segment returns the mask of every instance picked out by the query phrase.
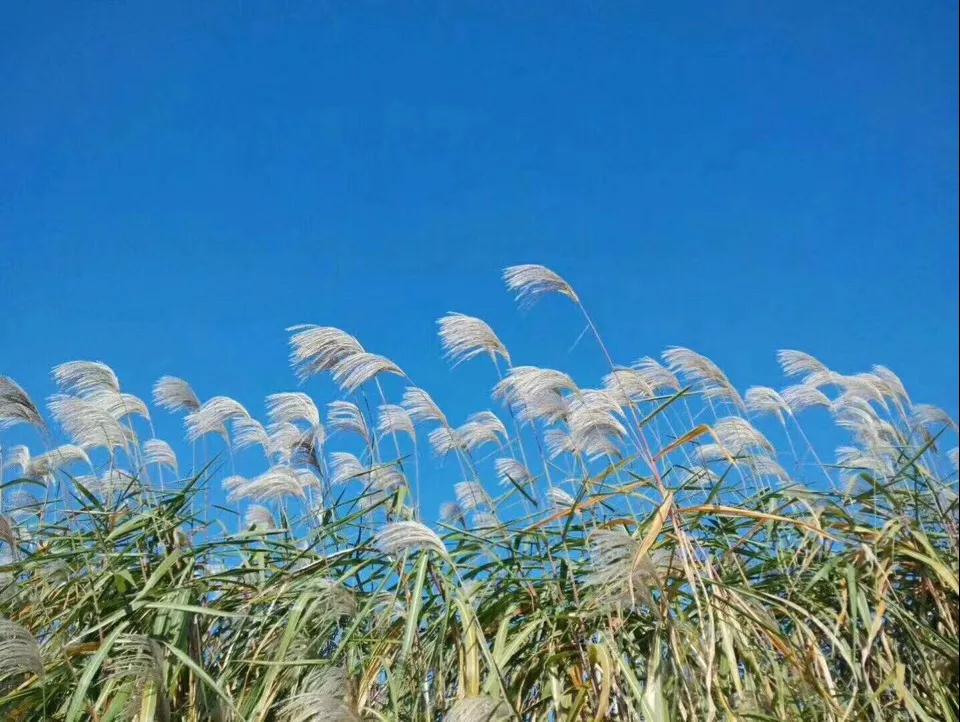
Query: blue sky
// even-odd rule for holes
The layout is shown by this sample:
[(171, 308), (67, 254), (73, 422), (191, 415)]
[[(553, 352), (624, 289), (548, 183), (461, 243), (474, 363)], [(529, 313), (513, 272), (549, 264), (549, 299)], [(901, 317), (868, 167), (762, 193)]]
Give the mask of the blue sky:
[(159, 374), (182, 374), (204, 396), (228, 393), (260, 412), (264, 394), (294, 387), (283, 328), (300, 321), (340, 326), (401, 365), (457, 418), (488, 405), (484, 391), (496, 380), (487, 365), (469, 365), (451, 372), (441, 360), (433, 321), (448, 309), (478, 315), (494, 325), (518, 362), (565, 368), (589, 386), (605, 368), (592, 345), (572, 346), (582, 327), (572, 307), (557, 300), (520, 314), (502, 287), (498, 271), (507, 264), (538, 261), (559, 271), (580, 291), (618, 360), (627, 362), (674, 344), (691, 346), (718, 361), (738, 386), (781, 383), (774, 353), (780, 347), (804, 348), (843, 372), (885, 363), (901, 375), (915, 398), (958, 411), (957, 3), (206, 3), (38, 3), (8, 4), (0, 32), (0, 367), (40, 399), (53, 391), (48, 368), (74, 358), (102, 359), (115, 368), (127, 390), (145, 396)]

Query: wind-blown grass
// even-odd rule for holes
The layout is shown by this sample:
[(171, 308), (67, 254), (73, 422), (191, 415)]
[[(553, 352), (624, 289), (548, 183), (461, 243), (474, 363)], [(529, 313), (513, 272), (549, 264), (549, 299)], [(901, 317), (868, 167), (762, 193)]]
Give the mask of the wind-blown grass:
[[(458, 425), (397, 365), (337, 328), (292, 327), (291, 364), (301, 380), (328, 372), (346, 395), (321, 406), (303, 391), (269, 395), (266, 424), (230, 397), (200, 398), (183, 378), (162, 377), (154, 388), (155, 407), (183, 416), (190, 461), (153, 433), (148, 405), (122, 389), (114, 370), (99, 362), (69, 362), (53, 370), (60, 392), (50, 399), (51, 425), (22, 386), (0, 376), (0, 429), (35, 427), (35, 446), (1, 446), (3, 471), (0, 541), (0, 718), (14, 720), (448, 720), (759, 720), (958, 719), (958, 548), (956, 423), (938, 408), (913, 403), (899, 379), (885, 367), (847, 376), (798, 351), (782, 351), (779, 358), (792, 386), (739, 390), (714, 362), (682, 347), (623, 366), (613, 361), (577, 291), (550, 269), (529, 265), (506, 270), (507, 287), (526, 305), (550, 293), (576, 305), (609, 368), (598, 388), (581, 388), (563, 371), (514, 365), (509, 351), (489, 324), (459, 313), (440, 319), (441, 342), (451, 363), (492, 363), (494, 411), (480, 410)], [(435, 470), (438, 457), (460, 471), (435, 524), (419, 503), (418, 486)], [(253, 446), (264, 452), (262, 471), (245, 477), (232, 468), (232, 453)], [(828, 423), (839, 447), (829, 455), (809, 442), (806, 426)], [(230, 443), (227, 455), (215, 458), (203, 450), (212, 436)], [(217, 485), (233, 507), (215, 503)]]

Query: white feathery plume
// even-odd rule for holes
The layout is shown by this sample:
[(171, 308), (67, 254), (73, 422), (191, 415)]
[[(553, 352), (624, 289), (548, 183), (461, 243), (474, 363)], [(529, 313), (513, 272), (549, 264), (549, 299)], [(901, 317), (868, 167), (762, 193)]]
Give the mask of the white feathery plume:
[(361, 718), (354, 709), (350, 696), (349, 680), (344, 670), (334, 667), (329, 667), (310, 672), (299, 685), (296, 692), (277, 704), (278, 711), (277, 722), (360, 722)]
[(293, 423), (300, 421), (306, 422), (310, 427), (315, 429), (321, 427), (320, 412), (314, 401), (307, 394), (300, 392), (283, 392), (272, 394), (266, 397), (266, 404), (268, 416), (272, 424), (277, 424), (286, 422)]
[(232, 419), (231, 423), (232, 431), (232, 442), (237, 451), (254, 446), (260, 446), (269, 455), (270, 438), (264, 426), (257, 420), (251, 417), (239, 416)]
[(33, 426), (42, 431), (46, 431), (46, 425), (38, 408), (24, 389), (8, 376), (0, 376), (0, 430), (6, 429), (19, 424), (27, 424)]
[[(15, 526), (15, 522), (11, 523), (7, 516), (0, 514), (0, 542), (6, 542), (10, 550), (11, 560), (19, 558), (19, 548), (18, 537)], [(5, 564), (5, 562), (0, 562), (0, 564)]]
[(170, 718), (169, 703), (165, 692), (163, 648), (159, 642), (145, 635), (129, 633), (124, 633), (119, 635), (110, 648), (110, 653), (104, 664), (105, 680), (119, 686), (130, 685), (131, 691), (121, 713), (121, 718), (134, 719), (138, 717), (144, 696), (152, 688), (157, 695), (158, 707), (155, 714), (158, 719), (165, 720)]
[(357, 339), (342, 330), (332, 327), (323, 327), (310, 325), (288, 327), (287, 332), (295, 331), (290, 340), (291, 351), (290, 362), (302, 382), (311, 376), (331, 369), (345, 357), (353, 354), (362, 353), (364, 349)]
[(750, 469), (758, 476), (762, 476), (774, 477), (782, 481), (788, 480), (789, 476), (785, 470), (772, 458), (762, 454), (749, 456), (746, 462)]
[(312, 468), (306, 467), (299, 467), (292, 469), (303, 489), (319, 489), (321, 485), (321, 481)]
[(695, 388), (703, 394), (706, 399), (728, 401), (743, 409), (743, 401), (725, 374), (713, 361), (702, 355), (687, 348), (681, 347), (672, 347), (663, 352), (663, 357), (671, 371), (681, 374), (692, 381)]
[(759, 414), (771, 414), (777, 417), (782, 424), (786, 415), (792, 414), (791, 408), (780, 394), (774, 389), (763, 386), (753, 386), (746, 391), (744, 398), (746, 409), (751, 412)]
[(297, 450), (303, 448), (303, 443), (308, 441), (312, 435), (309, 430), (304, 430), (290, 422), (273, 423), (268, 430), (268, 440), (267, 451), (269, 456), (278, 457), (289, 464)]
[(606, 392), (601, 390), (587, 389), (579, 392), (568, 399), (568, 408), (567, 423), (572, 437), (582, 439), (597, 433), (623, 438), (627, 433), (625, 428), (617, 417), (621, 409), (617, 402)]
[(455, 702), (445, 716), (443, 722), (504, 722), (513, 718), (511, 711), (505, 703), (492, 697), (484, 695), (480, 696), (465, 697)]
[(491, 498), (484, 488), (480, 483), (471, 481), (465, 481), (456, 484), (454, 488), (456, 497), (459, 505), (465, 512), (473, 512), (483, 507), (492, 508), (494, 503)]
[(191, 412), (200, 408), (201, 404), (199, 399), (187, 381), (177, 377), (166, 375), (159, 378), (153, 387), (153, 398), (154, 404), (170, 412), (184, 411)]
[(869, 417), (870, 423), (875, 423), (879, 422), (879, 416), (869, 400), (856, 393), (844, 393), (831, 401), (830, 408), (831, 413), (838, 416), (847, 413), (864, 418), (865, 421)]
[(680, 485), (683, 488), (692, 488), (704, 491), (708, 491), (714, 487), (719, 481), (719, 476), (710, 469), (704, 466), (695, 470), (684, 472), (683, 478)]
[(957, 431), (958, 427), (957, 422), (953, 420), (947, 412), (942, 409), (932, 405), (926, 404), (917, 404), (913, 406), (910, 422), (912, 430), (916, 432), (923, 430), (928, 431), (930, 427), (941, 426)]
[(709, 443), (696, 446), (696, 457), (701, 464), (705, 464), (717, 461), (726, 461), (732, 463), (734, 462), (733, 456), (729, 451), (719, 444), (715, 443)]
[(387, 523), (375, 535), (374, 542), (377, 548), (384, 554), (395, 556), (399, 556), (407, 552), (419, 549), (430, 549), (444, 556), (448, 553), (442, 541), (434, 531), (421, 523), (410, 520)]
[(717, 421), (712, 427), (713, 433), (721, 445), (725, 447), (734, 456), (739, 456), (749, 449), (761, 449), (768, 452), (773, 452), (774, 448), (764, 435), (745, 419), (735, 416), (728, 416)]
[(445, 502), (441, 504), (439, 512), (440, 520), (445, 523), (450, 524), (462, 521), (464, 517), (464, 510), (456, 502)]
[(649, 399), (654, 396), (654, 390), (647, 380), (646, 376), (638, 370), (630, 368), (618, 368), (603, 377), (602, 381), (605, 393), (621, 407), (631, 406), (637, 402)]
[(606, 457), (621, 456), (621, 450), (615, 438), (605, 431), (594, 429), (583, 433), (575, 434), (572, 438), (578, 453), (585, 456), (590, 460)]
[(518, 419), (524, 422), (543, 420), (549, 423), (554, 423), (562, 419), (566, 413), (566, 402), (561, 393), (565, 391), (575, 392), (577, 388), (572, 379), (566, 374), (556, 370), (527, 366), (519, 366), (511, 369), (508, 375), (494, 387), (493, 398), (503, 400), (516, 411)]
[(87, 400), (77, 397), (58, 394), (50, 397), (48, 405), (52, 415), (75, 444), (88, 449), (100, 447), (111, 449), (124, 447), (133, 440), (133, 432), (125, 428), (112, 416), (97, 405)]
[(873, 365), (872, 370), (873, 374), (882, 384), (887, 396), (895, 401), (902, 406), (903, 403), (910, 404), (910, 398), (904, 384), (898, 376), (893, 371), (886, 367), (881, 365)]
[(21, 455), (17, 462), (27, 460), (27, 467), (21, 466), (27, 476), (37, 478), (46, 477), (74, 463), (81, 462), (89, 467), (91, 463), (87, 454), (81, 447), (70, 444), (65, 444), (31, 458), (24, 459)]
[(783, 349), (777, 352), (777, 358), (785, 375), (790, 376), (803, 376), (803, 383), (810, 386), (819, 387), (833, 383), (836, 375), (825, 365), (810, 354), (796, 350)]
[(136, 491), (140, 487), (137, 477), (128, 471), (114, 468), (104, 472), (98, 477), (76, 477), (76, 481), (81, 481), (90, 490), (100, 494), (103, 498), (114, 498), (120, 495)]
[(835, 423), (840, 427), (851, 431), (865, 446), (874, 447), (882, 445), (884, 437), (897, 437), (896, 433), (888, 423), (881, 420), (877, 413), (869, 402), (858, 396), (849, 394), (844, 394), (832, 403), (831, 410), (835, 417)]
[(38, 676), (43, 675), (43, 666), (40, 649), (37, 641), (29, 631), (21, 625), (0, 616), (0, 682), (6, 682), (9, 678), (25, 674), (34, 674)]
[(416, 435), (413, 418), (403, 406), (393, 404), (382, 404), (379, 408), (379, 412), (378, 431), (383, 435), (388, 435), (407, 434), (412, 440)]
[(232, 475), (224, 478), (221, 482), (222, 489), (229, 494), (243, 487), (250, 482), (247, 477), (240, 475)]
[(155, 464), (160, 466), (164, 466), (172, 470), (175, 474), (178, 473), (178, 463), (176, 455), (171, 446), (165, 440), (154, 438), (144, 441), (142, 446), (144, 464)]
[(319, 470), (323, 470), (323, 446), (325, 441), (322, 428), (311, 434), (309, 430), (303, 433), (290, 452), (289, 464), (307, 465)]
[(446, 417), (428, 393), (422, 389), (415, 387), (406, 387), (401, 404), (407, 411), (412, 419), (417, 422), (432, 421), (447, 425)]
[(304, 499), (306, 495), (301, 478), (293, 469), (280, 465), (275, 465), (255, 478), (244, 480), (231, 489), (228, 498), (231, 502), (246, 498), (261, 502), (276, 500), (289, 496)]
[(476, 531), (483, 533), (499, 529), (502, 525), (500, 521), (496, 515), (490, 511), (479, 510), (472, 513), (470, 518), (471, 524), (471, 528)]
[(248, 507), (244, 516), (244, 526), (256, 530), (272, 530), (276, 528), (276, 522), (273, 514), (267, 507), (257, 504), (253, 504)]
[(680, 391), (681, 385), (675, 374), (665, 367), (658, 361), (650, 357), (644, 357), (633, 363), (633, 368), (640, 374), (642, 378), (651, 388), (655, 392), (662, 390)]
[(515, 459), (511, 458), (497, 458), (494, 463), (495, 470), (499, 480), (502, 485), (513, 484), (524, 488), (534, 482), (534, 477), (527, 467)]
[(844, 389), (844, 396), (854, 396), (879, 405), (888, 410), (885, 391), (887, 387), (880, 378), (870, 373), (861, 373), (852, 375), (837, 375), (834, 382)]
[(21, 472), (26, 473), (29, 467), (31, 459), (31, 453), (29, 448), (25, 445), (16, 445), (6, 450), (6, 460), (0, 471), (15, 467), (19, 468)]
[(365, 417), (357, 405), (348, 401), (339, 400), (328, 403), (328, 424), (335, 430), (355, 433), (362, 437), (369, 444), (373, 439)]
[(367, 473), (367, 469), (354, 454), (347, 452), (334, 452), (330, 454), (331, 482), (334, 486), (347, 483)]
[(103, 362), (95, 361), (70, 361), (55, 366), (52, 374), (57, 385), (63, 393), (76, 395), (82, 397), (94, 392), (106, 390), (119, 393), (120, 385), (117, 377), (113, 370)]
[(481, 319), (459, 313), (451, 312), (437, 321), (440, 328), (439, 333), (445, 357), (455, 366), (476, 356), (487, 353), (495, 361), (497, 355), (502, 356), (509, 364), (510, 360), (508, 351), (490, 326)]
[(137, 415), (149, 421), (150, 419), (149, 411), (145, 402), (133, 394), (122, 393), (107, 389), (91, 391), (84, 398), (98, 407), (119, 421), (128, 416)]
[(435, 454), (441, 458), (453, 451), (465, 448), (464, 443), (456, 431), (446, 426), (441, 426), (431, 431), (428, 435), (428, 440)]
[(791, 414), (795, 415), (806, 409), (820, 406), (829, 408), (831, 405), (829, 398), (816, 386), (805, 383), (790, 386), (782, 390), (781, 395), (788, 406), (790, 410)]
[(406, 484), (406, 480), (403, 474), (393, 465), (381, 465), (370, 468), (368, 476), (370, 487), (384, 493), (390, 493), (400, 488)]
[(508, 435), (504, 424), (496, 415), (489, 411), (481, 411), (471, 415), (464, 424), (457, 429), (456, 433), (466, 450), (473, 450), (484, 444), (491, 443), (499, 446)]
[(955, 447), (947, 452), (947, 456), (949, 460), (955, 471), (960, 471), (960, 448)]
[(240, 403), (233, 399), (225, 396), (215, 396), (202, 404), (200, 408), (186, 415), (185, 422), (188, 440), (193, 442), (210, 433), (217, 433), (227, 438), (226, 421), (237, 418), (249, 418), (250, 414)]
[[(357, 612), (358, 606), (356, 595), (341, 583), (333, 579), (314, 575), (310, 580), (310, 587), (317, 592), (319, 597), (325, 602), (328, 612), (337, 617), (351, 616)], [(341, 691), (347, 690), (347, 684), (339, 683), (336, 688)], [(329, 671), (340, 671), (335, 669)]]
[[(7, 588), (13, 581), (13, 574), (5, 571), (0, 571), (0, 588)], [(8, 566), (12, 564), (14, 560), (10, 552), (0, 552), (0, 567), (4, 566)], [(19, 517), (27, 518), (33, 514), (27, 511), (18, 511), (14, 513)], [(3, 663), (0, 657), (0, 677), (4, 674), (2, 670)], [(28, 506), (17, 502), (16, 506)], [(0, 679), (0, 683), (4, 680)]]
[(403, 372), (395, 363), (380, 355), (367, 352), (358, 352), (344, 357), (333, 366), (332, 373), (334, 381), (340, 386), (342, 390), (351, 393), (356, 391), (366, 383), (384, 373), (404, 376)]
[(566, 430), (559, 428), (551, 428), (543, 431), (543, 440), (550, 459), (555, 459), (564, 454), (578, 454), (582, 452), (575, 443), (572, 437)]
[(589, 537), (591, 571), (587, 577), (587, 584), (595, 588), (607, 600), (632, 604), (638, 595), (649, 602), (651, 598), (651, 590), (662, 586), (664, 581), (675, 569), (673, 553), (665, 548), (655, 549), (644, 555), (640, 555), (641, 542), (625, 532), (599, 529), (592, 532)]
[(556, 293), (567, 297), (579, 305), (579, 298), (571, 286), (558, 274), (542, 265), (534, 264), (522, 264), (505, 268), (503, 272), (503, 278), (509, 290), (513, 292), (518, 303), (523, 307), (532, 306), (541, 296)]
[(547, 492), (547, 498), (558, 511), (565, 511), (571, 509), (575, 503), (574, 497), (564, 490), (558, 487), (552, 487)]
[(889, 476), (894, 473), (892, 464), (886, 456), (871, 453), (857, 447), (844, 446), (836, 448), (837, 465), (847, 470), (860, 471), (869, 471), (881, 476)]

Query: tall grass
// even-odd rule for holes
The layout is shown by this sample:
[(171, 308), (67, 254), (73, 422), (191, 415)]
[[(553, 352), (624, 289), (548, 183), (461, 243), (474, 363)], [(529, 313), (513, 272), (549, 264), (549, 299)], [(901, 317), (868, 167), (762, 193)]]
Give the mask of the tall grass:
[[(958, 538), (956, 425), (943, 411), (912, 402), (898, 378), (884, 367), (846, 376), (797, 351), (779, 353), (790, 386), (738, 391), (716, 364), (691, 350), (677, 348), (621, 367), (612, 358), (577, 292), (561, 277), (538, 265), (507, 269), (506, 283), (524, 304), (553, 293), (576, 305), (609, 371), (595, 389), (581, 388), (564, 372), (516, 364), (492, 328), (479, 319), (454, 313), (440, 320), (440, 336), (451, 363), (493, 363), (493, 407), (456, 424), (396, 365), (337, 328), (291, 328), (291, 362), (301, 379), (329, 373), (344, 394), (322, 409), (304, 392), (268, 396), (265, 424), (227, 396), (201, 400), (186, 381), (166, 376), (154, 387), (154, 407), (183, 415), (188, 447), (152, 438), (148, 404), (123, 391), (113, 370), (97, 362), (70, 362), (53, 370), (60, 392), (47, 404), (63, 443), (26, 391), (9, 378), (0, 379), (0, 431), (18, 425), (36, 430), (34, 447), (3, 446), (3, 512), (0, 523), (0, 718), (12, 720), (513, 720), (761, 720), (958, 719)], [(419, 504), (422, 487), (436, 488), (437, 458), (459, 475), (437, 520)], [(263, 474), (236, 474), (233, 458), (250, 446), (264, 450)], [(815, 448), (809, 438), (836, 438), (836, 452)]]

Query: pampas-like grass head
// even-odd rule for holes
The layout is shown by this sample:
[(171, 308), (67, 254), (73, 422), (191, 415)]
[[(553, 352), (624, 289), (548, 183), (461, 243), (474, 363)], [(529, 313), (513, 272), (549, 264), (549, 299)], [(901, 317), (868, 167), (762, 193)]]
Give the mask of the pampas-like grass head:
[(471, 415), (463, 425), (457, 428), (456, 433), (466, 450), (473, 450), (485, 444), (495, 444), (499, 446), (508, 436), (507, 430), (501, 420), (496, 415), (489, 411), (481, 411)]
[(247, 528), (259, 531), (269, 531), (276, 528), (276, 523), (272, 512), (264, 506), (257, 504), (252, 504), (247, 509), (244, 515), (244, 523)]
[(779, 392), (771, 388), (762, 386), (753, 386), (748, 389), (744, 397), (746, 409), (751, 412), (758, 414), (770, 414), (776, 416), (782, 423), (785, 415), (792, 414), (790, 407)]
[(307, 423), (313, 430), (321, 427), (320, 413), (316, 404), (307, 394), (300, 392), (283, 392), (272, 394), (266, 397), (267, 412), (271, 422), (277, 424), (285, 422), (294, 423), (301, 421)]
[(201, 404), (199, 399), (188, 382), (180, 378), (172, 376), (162, 376), (153, 386), (153, 400), (156, 405), (166, 410), (173, 412), (185, 411), (190, 412), (195, 411), (200, 408)]
[(499, 480), (502, 485), (513, 485), (525, 487), (534, 482), (534, 476), (525, 465), (513, 458), (499, 458), (494, 461), (495, 470)]
[(412, 439), (416, 438), (416, 433), (413, 419), (406, 409), (400, 405), (390, 404), (384, 404), (379, 407), (378, 431), (383, 435), (388, 435), (405, 434)]
[(785, 376), (803, 376), (803, 384), (818, 387), (832, 383), (836, 375), (824, 364), (811, 355), (801, 351), (788, 349), (784, 349), (777, 352), (777, 357)]
[(70, 361), (55, 366), (53, 370), (53, 377), (58, 386), (63, 393), (81, 396), (104, 390), (120, 393), (120, 385), (117, 377), (113, 370), (103, 362), (95, 361)]
[(178, 464), (176, 455), (173, 449), (166, 441), (154, 438), (143, 442), (143, 460), (145, 464), (154, 464), (167, 467), (175, 473), (178, 473)]
[(223, 396), (215, 396), (202, 404), (197, 410), (186, 415), (185, 422), (188, 440), (192, 442), (196, 441), (208, 434), (215, 433), (227, 438), (227, 431), (226, 424), (229, 420), (239, 418), (251, 418), (249, 414), (242, 404), (229, 397)]
[(38, 408), (24, 389), (17, 384), (12, 378), (5, 376), (0, 376), (0, 430), (6, 429), (19, 424), (28, 424), (42, 431), (46, 432), (46, 425)]
[(375, 545), (382, 553), (393, 556), (399, 556), (407, 552), (423, 549), (429, 549), (446, 557), (447, 551), (442, 541), (433, 530), (419, 522), (408, 520), (388, 523), (381, 528), (376, 534), (374, 540)]
[(302, 478), (293, 469), (277, 464), (253, 479), (243, 479), (235, 484), (229, 491), (228, 497), (230, 501), (236, 501), (242, 499), (249, 499), (260, 502), (278, 500), (287, 497), (306, 499), (306, 492)]
[(515, 412), (521, 421), (530, 422), (537, 420), (555, 424), (565, 416), (567, 409), (567, 402), (562, 393), (578, 391), (576, 385), (568, 375), (560, 371), (530, 366), (521, 366), (512, 368), (510, 373), (494, 387), (493, 395), (495, 399), (504, 400)]
[(467, 512), (473, 512), (481, 508), (493, 508), (494, 504), (491, 498), (484, 488), (479, 482), (469, 481), (466, 481), (455, 484), (455, 494), (460, 508)]
[(447, 420), (445, 415), (429, 394), (425, 390), (415, 387), (407, 387), (404, 392), (402, 404), (414, 421), (419, 422), (429, 421), (447, 425)]
[(518, 303), (522, 306), (528, 307), (534, 304), (542, 296), (554, 293), (565, 296), (579, 305), (579, 299), (573, 288), (559, 275), (545, 266), (534, 264), (523, 264), (506, 268), (503, 272), (503, 278), (509, 290), (513, 292)]
[(286, 699), (277, 704), (278, 722), (360, 722), (361, 718), (355, 711), (352, 701), (350, 680), (343, 668), (333, 667), (326, 667), (309, 672), (298, 685), (296, 691)]
[(65, 395), (53, 395), (47, 405), (52, 415), (77, 446), (87, 449), (100, 448), (112, 449), (125, 447), (134, 439), (133, 432), (120, 424), (118, 420), (100, 406), (87, 399)]
[(31, 478), (45, 478), (76, 463), (84, 463), (88, 468), (91, 464), (89, 456), (83, 448), (70, 444), (65, 444), (33, 457), (29, 457), (29, 452), (24, 446), (27, 456), (18, 459), (18, 463), (25, 461), (25, 465), (20, 464), (27, 476)]
[(291, 353), (290, 361), (301, 381), (305, 381), (310, 376), (330, 370), (347, 356), (364, 352), (363, 347), (356, 338), (338, 328), (307, 325), (300, 325), (286, 329), (294, 332), (290, 340)]
[(440, 337), (446, 358), (452, 362), (454, 366), (482, 354), (488, 354), (494, 360), (498, 354), (510, 363), (509, 352), (489, 325), (481, 319), (459, 313), (451, 312), (437, 321)]
[(328, 422), (331, 428), (335, 430), (355, 433), (363, 438), (369, 445), (372, 441), (372, 435), (365, 416), (357, 405), (348, 401), (339, 400), (328, 403)]
[(672, 372), (680, 374), (689, 379), (706, 399), (726, 401), (731, 403), (740, 408), (744, 407), (743, 401), (723, 371), (711, 360), (704, 356), (689, 349), (681, 347), (671, 347), (663, 353), (663, 357)]
[(403, 372), (395, 363), (380, 355), (367, 352), (358, 352), (344, 357), (333, 366), (332, 373), (335, 382), (346, 392), (355, 392), (362, 386), (382, 374), (390, 374), (403, 376)]
[(31, 633), (21, 625), (8, 619), (0, 617), (0, 682), (5, 682), (10, 678), (25, 674), (34, 674), (39, 676), (43, 674), (43, 664), (39, 645)]
[(444, 718), (444, 722), (505, 722), (512, 719), (513, 715), (507, 704), (490, 696), (473, 696), (463, 698), (454, 703)]

